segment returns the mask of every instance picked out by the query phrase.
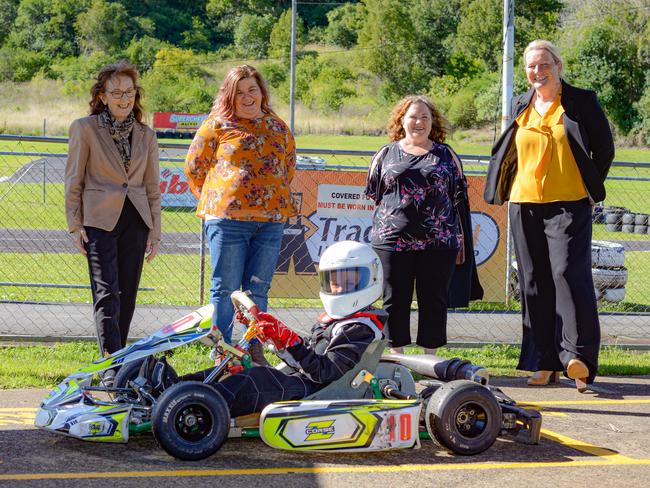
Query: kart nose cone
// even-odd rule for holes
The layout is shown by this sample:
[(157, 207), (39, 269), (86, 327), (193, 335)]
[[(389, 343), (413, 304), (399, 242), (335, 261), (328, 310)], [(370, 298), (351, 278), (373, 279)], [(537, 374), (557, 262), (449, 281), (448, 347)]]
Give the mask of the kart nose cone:
[(50, 411), (46, 410), (47, 409), (40, 408), (37, 413), (35, 419), (35, 426), (41, 428), (49, 426), (53, 418), (53, 416)]

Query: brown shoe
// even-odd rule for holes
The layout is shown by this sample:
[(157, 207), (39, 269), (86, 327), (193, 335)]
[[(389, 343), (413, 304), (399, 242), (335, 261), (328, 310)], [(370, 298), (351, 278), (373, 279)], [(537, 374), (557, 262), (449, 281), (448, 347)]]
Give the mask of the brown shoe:
[(528, 378), (527, 382), (528, 386), (546, 386), (550, 384), (554, 384), (559, 383), (560, 376), (560, 372), (554, 371), (541, 370), (535, 372)]
[(258, 366), (271, 367), (270, 363), (266, 359), (264, 355), (264, 349), (262, 344), (258, 342), (259, 343), (254, 343), (249, 346), (248, 352), (250, 356), (253, 363)]
[(567, 376), (575, 381), (576, 387), (578, 392), (583, 393), (587, 390), (587, 379), (589, 375), (589, 370), (585, 363), (579, 359), (575, 358), (570, 360), (567, 366)]

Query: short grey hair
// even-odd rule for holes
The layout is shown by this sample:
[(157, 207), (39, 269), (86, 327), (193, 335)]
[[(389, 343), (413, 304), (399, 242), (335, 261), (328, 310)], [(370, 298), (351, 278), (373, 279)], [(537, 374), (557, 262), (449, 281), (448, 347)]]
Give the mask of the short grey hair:
[(537, 39), (531, 42), (528, 45), (525, 49), (523, 54), (524, 68), (526, 65), (526, 56), (529, 51), (534, 50), (545, 50), (551, 55), (554, 60), (556, 64), (559, 64), (559, 71), (560, 77), (563, 73), (564, 63), (562, 58), (557, 47), (552, 43), (550, 41)]

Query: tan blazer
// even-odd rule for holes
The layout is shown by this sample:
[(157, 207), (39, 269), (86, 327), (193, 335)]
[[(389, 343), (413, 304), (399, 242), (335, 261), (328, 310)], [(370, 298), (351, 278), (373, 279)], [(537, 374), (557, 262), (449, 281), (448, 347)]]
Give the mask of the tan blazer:
[(69, 231), (74, 232), (84, 226), (96, 227), (109, 231), (115, 228), (127, 195), (150, 230), (150, 240), (159, 242), (161, 231), (161, 202), (158, 145), (154, 130), (136, 121), (133, 127), (131, 146), (131, 160), (128, 175), (117, 148), (107, 129), (98, 125), (98, 116), (92, 115), (73, 121), (69, 131), (69, 148), (65, 174), (65, 201), (66, 215)]

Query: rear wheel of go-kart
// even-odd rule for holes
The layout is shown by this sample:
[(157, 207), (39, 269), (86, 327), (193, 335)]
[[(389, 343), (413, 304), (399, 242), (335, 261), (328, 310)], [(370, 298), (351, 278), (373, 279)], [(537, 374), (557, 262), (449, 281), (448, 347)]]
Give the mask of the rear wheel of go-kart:
[(480, 453), (489, 448), (495, 441), (500, 431), (502, 423), (501, 409), (496, 398), (487, 388), (472, 381), (456, 380), (445, 384), (435, 391), (431, 397), (426, 408), (425, 423), (430, 436), (439, 446), (461, 455), (472, 455)]
[(140, 369), (142, 365), (146, 358), (142, 358), (128, 363), (122, 366), (118, 371), (115, 377), (114, 384), (114, 388), (129, 388), (129, 381), (135, 380), (138, 376)]
[(211, 386), (198, 382), (182, 382), (176, 384), (164, 391), (155, 405), (152, 412), (152, 431), (155, 439), (166, 452), (179, 459), (186, 460), (198, 460), (206, 458), (215, 453), (226, 440), (230, 425), (230, 416), (228, 407), (222, 396)]

